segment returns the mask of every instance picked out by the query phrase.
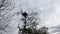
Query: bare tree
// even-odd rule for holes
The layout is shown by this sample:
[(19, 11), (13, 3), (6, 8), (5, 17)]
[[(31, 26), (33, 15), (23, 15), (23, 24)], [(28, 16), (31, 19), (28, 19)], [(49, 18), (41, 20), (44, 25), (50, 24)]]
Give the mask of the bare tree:
[[(9, 23), (11, 20), (11, 14), (10, 16), (11, 10), (13, 10), (13, 6), (10, 11), (10, 8), (7, 8), (12, 6), (12, 2), (9, 0), (0, 0), (0, 32), (3, 31), (5, 31), (2, 33), (7, 32), (6, 28), (10, 28), (7, 26), (11, 23)], [(9, 10), (8, 11), (8, 9), (9, 9)]]
[[(18, 25), (19, 33), (18, 34), (20, 34), (21, 33), (21, 34), (32, 34), (32, 32), (31, 32), (32, 30), (30, 28), (27, 28), (30, 27), (30, 26), (34, 28), (36, 28), (36, 25), (37, 25), (36, 21), (37, 19), (34, 16), (38, 13), (27, 14), (29, 13), (23, 12), (22, 15), (24, 18), (22, 18), (22, 21), (24, 21), (24, 26), (23, 26), (23, 29), (20, 29), (19, 25)], [(22, 11), (22, 10), (21, 10)], [(31, 25), (32, 25), (32, 26)], [(22, 33), (21, 32), (22, 32)]]
[[(21, 29), (18, 24), (18, 28), (19, 30), (18, 34), (47, 34), (47, 32), (48, 28), (46, 27), (42, 27), (39, 29), (37, 29), (37, 25), (40, 25), (37, 23), (39, 23), (38, 19), (40, 18), (37, 17), (38, 13), (33, 13), (33, 12), (30, 14), (29, 14), (25, 12), (24, 12), (21, 14), (25, 17), (21, 19), (23, 20), (21, 21), (24, 21), (24, 25), (22, 29)], [(46, 32), (45, 33), (45, 31), (46, 31)]]
[(11, 6), (11, 2), (10, 4), (9, 0), (0, 0), (0, 11), (2, 11), (6, 9), (7, 7)]

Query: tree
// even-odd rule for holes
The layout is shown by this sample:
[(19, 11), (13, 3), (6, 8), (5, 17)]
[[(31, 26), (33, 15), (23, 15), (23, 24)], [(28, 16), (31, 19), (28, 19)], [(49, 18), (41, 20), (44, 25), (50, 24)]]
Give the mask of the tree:
[(43, 26), (39, 29), (38, 30), (39, 34), (48, 34), (48, 28), (44, 26)]
[(10, 0), (0, 0), (0, 11), (2, 11), (6, 9), (7, 7), (11, 6), (11, 2), (8, 1)]
[[(7, 27), (8, 29), (8, 25), (9, 25), (11, 20), (11, 16), (10, 13), (13, 8), (13, 7), (10, 6), (12, 6), (12, 2), (9, 0), (0, 0), (0, 34), (2, 30), (2, 33), (4, 34), (4, 32), (8, 32), (6, 30)], [(11, 7), (11, 9), (9, 8)]]
[[(38, 22), (38, 17), (35, 17), (39, 14), (38, 13), (34, 13), (28, 14), (25, 12), (21, 14), (25, 17), (21, 19), (24, 21), (24, 25), (22, 30), (19, 26), (18, 24), (18, 28), (19, 30), (18, 34), (20, 34), (20, 33), (23, 34), (47, 34), (47, 30), (48, 28), (47, 27), (43, 27), (39, 29), (37, 29), (37, 25), (39, 25)], [(45, 31), (46, 31), (46, 32), (45, 33)], [(22, 32), (23, 33), (21, 33), (21, 32)]]

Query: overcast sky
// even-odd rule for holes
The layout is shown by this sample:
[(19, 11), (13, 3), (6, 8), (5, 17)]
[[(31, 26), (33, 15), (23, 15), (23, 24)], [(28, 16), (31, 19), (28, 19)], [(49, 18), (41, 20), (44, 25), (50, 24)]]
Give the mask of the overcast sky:
[[(39, 17), (41, 17), (42, 20), (42, 26), (47, 26), (49, 28), (49, 32), (50, 34), (60, 34), (59, 32), (60, 32), (60, 0), (14, 0), (13, 3), (15, 3), (14, 7), (15, 6), (15, 9), (13, 9), (13, 11), (11, 13), (13, 15), (14, 14), (16, 16), (12, 17), (11, 24), (10, 26), (14, 26), (15, 27), (17, 25), (17, 21), (19, 23), (19, 22), (22, 22), (20, 21), (21, 15), (16, 15), (17, 12), (20, 12), (20, 10), (22, 8), (22, 10), (26, 11), (27, 13), (31, 13), (33, 9), (33, 12), (38, 12), (39, 13)], [(14, 30), (13, 33), (12, 33), (12, 31), (8, 33), (13, 34), (14, 33), (14, 34), (16, 34), (17, 31), (17, 29), (14, 30), (14, 28), (12, 30)], [(40, 15), (40, 13), (42, 14)], [(14, 32), (14, 31), (16, 31)], [(39, 26), (38, 26), (39, 27)]]
[[(32, 10), (33, 9), (40, 13), (41, 11), (41, 17), (43, 20), (43, 24), (41, 25), (49, 27), (49, 32), (52, 34), (59, 34), (60, 30), (60, 25), (59, 27), (60, 23), (60, 0), (22, 0), (18, 1), (19, 3), (18, 2), (19, 7), (23, 8), (24, 11), (28, 10), (26, 9), (31, 9)], [(26, 11), (30, 13), (32, 11)], [(40, 15), (39, 14), (39, 16), (40, 16)]]

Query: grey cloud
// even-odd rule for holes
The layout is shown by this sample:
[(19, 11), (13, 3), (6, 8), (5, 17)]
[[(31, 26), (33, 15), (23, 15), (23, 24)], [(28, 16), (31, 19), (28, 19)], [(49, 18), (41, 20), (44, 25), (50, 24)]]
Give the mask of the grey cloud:
[(56, 25), (58, 26), (53, 26), (49, 28), (52, 29), (51, 33), (60, 32), (60, 25)]

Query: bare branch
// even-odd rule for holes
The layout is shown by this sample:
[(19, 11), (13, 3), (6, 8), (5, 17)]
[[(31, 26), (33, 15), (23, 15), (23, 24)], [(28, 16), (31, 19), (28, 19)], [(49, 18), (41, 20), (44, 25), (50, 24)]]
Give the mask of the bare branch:
[(3, 3), (4, 5), (5, 0), (0, 0), (2, 1), (2, 5), (1, 3), (0, 8), (4, 6)]

